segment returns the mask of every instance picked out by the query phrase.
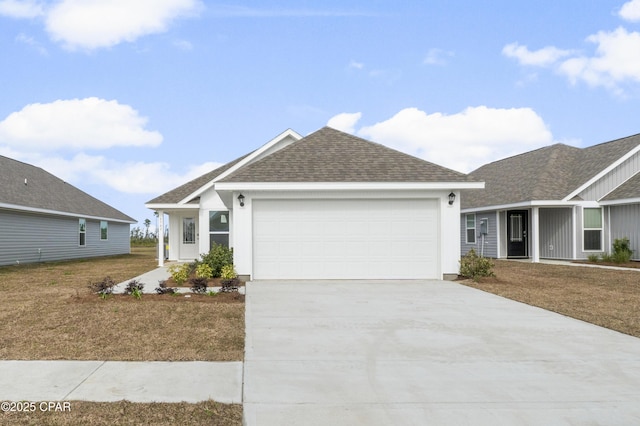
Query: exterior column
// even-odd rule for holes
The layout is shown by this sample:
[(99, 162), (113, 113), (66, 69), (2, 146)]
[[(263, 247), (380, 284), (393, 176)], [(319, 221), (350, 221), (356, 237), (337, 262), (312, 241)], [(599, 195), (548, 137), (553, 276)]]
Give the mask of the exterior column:
[(531, 240), (532, 250), (532, 262), (537, 263), (540, 261), (540, 254), (539, 231), (539, 207), (532, 207), (532, 216), (531, 220), (532, 226)]
[(158, 229), (156, 230), (158, 239), (158, 266), (163, 268), (164, 264), (164, 250), (165, 246), (164, 237), (164, 211), (158, 211)]

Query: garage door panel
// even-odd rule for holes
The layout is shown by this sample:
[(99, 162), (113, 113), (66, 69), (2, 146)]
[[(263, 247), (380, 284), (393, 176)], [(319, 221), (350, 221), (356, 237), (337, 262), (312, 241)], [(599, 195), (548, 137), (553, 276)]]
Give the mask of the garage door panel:
[(438, 264), (438, 221), (437, 204), (435, 200), (253, 200), (254, 266), (253, 276), (257, 279), (322, 279), (437, 278)]

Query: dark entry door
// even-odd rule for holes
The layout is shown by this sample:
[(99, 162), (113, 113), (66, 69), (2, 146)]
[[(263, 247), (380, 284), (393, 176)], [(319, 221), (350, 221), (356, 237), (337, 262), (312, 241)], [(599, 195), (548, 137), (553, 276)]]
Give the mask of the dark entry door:
[(528, 257), (528, 211), (524, 210), (507, 211), (507, 257)]

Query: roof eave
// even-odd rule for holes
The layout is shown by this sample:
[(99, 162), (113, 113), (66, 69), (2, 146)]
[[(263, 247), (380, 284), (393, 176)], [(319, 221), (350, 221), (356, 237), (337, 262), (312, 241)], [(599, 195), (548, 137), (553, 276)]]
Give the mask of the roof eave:
[(83, 213), (67, 212), (23, 206), (12, 204), (0, 203), (0, 209), (19, 211), (33, 213), (61, 216), (91, 219), (98, 220), (105, 220), (113, 222), (126, 223), (132, 224), (139, 223), (131, 217), (130, 220), (103, 216), (88, 215)]
[(398, 190), (402, 189), (415, 190), (449, 190), (472, 189), (484, 189), (484, 182), (217, 182), (215, 186), (216, 191), (247, 191), (251, 190), (262, 191), (272, 191), (329, 190)]

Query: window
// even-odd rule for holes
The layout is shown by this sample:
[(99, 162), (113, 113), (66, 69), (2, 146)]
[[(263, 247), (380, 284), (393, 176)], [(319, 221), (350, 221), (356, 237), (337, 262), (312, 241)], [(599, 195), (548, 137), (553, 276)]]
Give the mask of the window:
[(602, 233), (603, 227), (602, 212), (602, 208), (583, 208), (583, 245), (584, 251), (602, 251)]
[(209, 211), (209, 225), (210, 249), (215, 244), (224, 245), (228, 247), (229, 243), (229, 211)]
[(524, 235), (523, 218), (521, 214), (510, 214), (510, 242), (522, 242)]
[(183, 244), (196, 244), (196, 239), (195, 218), (183, 218), (183, 235), (182, 240)]
[(466, 244), (476, 244), (476, 218), (475, 214), (466, 214)]
[(86, 244), (86, 219), (79, 219), (79, 246), (85, 246)]
[(107, 240), (108, 238), (108, 222), (106, 221), (100, 221), (100, 239), (103, 240)]

